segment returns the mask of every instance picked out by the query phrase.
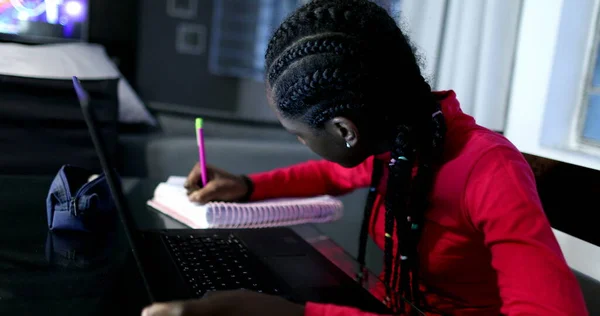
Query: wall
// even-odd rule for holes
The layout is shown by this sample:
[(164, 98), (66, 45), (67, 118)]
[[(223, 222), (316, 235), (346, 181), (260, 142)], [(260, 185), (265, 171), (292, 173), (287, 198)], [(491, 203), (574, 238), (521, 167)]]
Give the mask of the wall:
[[(424, 64), (424, 75), (433, 85), (435, 82), (435, 70), (438, 64), (438, 52), (440, 47), (446, 0), (401, 0), (401, 12), (392, 12), (393, 16), (400, 19), (400, 24), (406, 34), (408, 34)], [(237, 113), (242, 116), (255, 119), (276, 120), (275, 116), (266, 105), (265, 85), (261, 82), (250, 80), (240, 80), (238, 92)]]
[[(571, 48), (558, 41), (561, 28), (561, 18), (566, 17), (570, 9), (565, 10), (565, 5), (568, 1), (569, 6), (576, 3), (587, 7), (587, 11), (580, 8), (579, 14), (571, 15), (576, 19), (585, 19), (586, 15), (580, 12), (589, 12), (598, 0), (581, 0), (570, 2), (571, 0), (526, 0), (523, 5), (514, 72), (513, 76), (507, 123), (505, 135), (523, 152), (594, 169), (600, 170), (600, 158), (585, 154), (541, 145), (542, 134), (545, 112), (556, 110), (557, 106), (555, 98), (550, 98), (552, 90), (551, 80), (554, 72), (562, 68), (554, 66), (558, 51)], [(571, 267), (600, 281), (600, 247), (591, 244), (559, 231), (554, 231), (568, 262)], [(562, 81), (562, 85), (578, 84), (567, 79)], [(572, 102), (566, 106), (574, 107)], [(583, 30), (571, 30), (579, 33)], [(571, 67), (578, 67), (576, 63)], [(570, 211), (566, 208), (564, 212)]]
[(413, 43), (416, 47), (419, 55), (423, 60), (424, 68), (422, 69), (425, 77), (434, 85), (436, 81), (435, 72), (438, 66), (438, 54), (442, 40), (442, 33), (447, 0), (401, 0), (400, 24), (403, 30), (410, 38)]
[[(238, 101), (238, 93), (239, 79), (229, 78), (211, 75), (208, 70), (208, 44), (210, 40), (210, 27), (212, 20), (212, 0), (199, 0), (195, 15), (190, 16), (169, 14), (167, 6), (168, 1), (144, 1), (140, 6), (140, 13), (138, 47), (137, 82), (138, 91), (143, 99), (149, 102), (157, 102), (201, 107), (214, 110), (221, 110), (229, 113), (234, 112)], [(197, 39), (204, 48), (197, 50), (178, 49), (176, 44), (178, 28), (183, 27), (200, 29), (197, 34), (204, 34), (204, 38), (200, 37)]]
[(455, 91), (461, 103), (461, 107), (464, 112), (473, 116), (479, 124), (495, 131), (504, 131), (506, 113), (519, 20), (522, 0), (507, 0), (503, 1), (489, 0), (472, 1), (466, 0), (452, 0), (447, 3), (447, 10), (445, 17), (443, 39), (437, 71), (436, 88), (442, 90), (451, 89)]
[(541, 143), (545, 146), (570, 150), (569, 142), (573, 124), (578, 111), (583, 89), (585, 90), (588, 68), (586, 61), (589, 60), (589, 54), (593, 45), (594, 36), (596, 23), (597, 10), (594, 6), (594, 1), (569, 1), (563, 2), (558, 28), (555, 52), (546, 100), (546, 110), (543, 118), (541, 134)]
[(89, 41), (103, 45), (106, 49), (107, 53), (116, 61), (122, 73), (128, 80), (131, 84), (135, 86), (136, 46), (137, 26), (138, 18), (138, 0), (122, 0), (116, 1), (90, 0)]
[[(442, 32), (444, 20), (444, 14), (447, 0), (401, 0), (401, 12), (391, 12), (395, 18), (399, 18), (402, 29), (410, 38), (424, 64), (423, 72), (425, 77), (433, 84), (435, 83), (435, 71), (438, 65), (438, 53), (440, 48)], [(274, 115), (266, 105), (265, 85), (261, 82), (249, 80), (240, 80), (238, 92), (237, 113), (242, 116), (255, 119), (274, 120), (276, 119)]]
[[(276, 121), (274, 114), (268, 109), (264, 84), (260, 81), (213, 76), (208, 71), (208, 47), (204, 53), (197, 55), (178, 54), (175, 48), (176, 28), (179, 23), (196, 23), (206, 26), (207, 43), (211, 43), (210, 28), (212, 20), (212, 0), (200, 0), (197, 16), (183, 19), (170, 17), (166, 8), (165, 1), (147, 1), (140, 4), (137, 75), (137, 88), (142, 98), (150, 103), (157, 102), (168, 104), (199, 106), (207, 109), (224, 111), (229, 114), (235, 114), (245, 118), (272, 121)], [(443, 17), (446, 0), (402, 0), (402, 22), (425, 60), (425, 74), (433, 80), (433, 74), (437, 64), (437, 54), (441, 40)]]
[(236, 112), (239, 116), (252, 119), (271, 121), (277, 121), (276, 117), (267, 104), (266, 91), (266, 85), (262, 82), (251, 80), (240, 80), (238, 87), (238, 99), (236, 103)]
[[(555, 102), (555, 98), (550, 98), (551, 88), (550, 82), (553, 74), (557, 51), (569, 47), (559, 42), (559, 37), (564, 0), (527, 0), (524, 4), (518, 42), (518, 47), (513, 77), (507, 124), (505, 135), (522, 151), (528, 153), (574, 164), (600, 170), (600, 158), (582, 153), (541, 145), (544, 117), (545, 112), (558, 109), (560, 105)], [(594, 1), (590, 0), (578, 0), (579, 4), (587, 4), (589, 12)], [(567, 106), (573, 108), (576, 100), (568, 100)], [(562, 79), (562, 85), (568, 85), (570, 81)], [(573, 18), (581, 19), (582, 15), (578, 15)], [(579, 66), (573, 63), (571, 68)]]

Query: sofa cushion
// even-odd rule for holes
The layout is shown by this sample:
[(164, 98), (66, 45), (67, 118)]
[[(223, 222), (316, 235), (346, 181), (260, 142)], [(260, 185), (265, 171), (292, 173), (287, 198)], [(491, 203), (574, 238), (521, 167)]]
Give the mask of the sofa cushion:
[(575, 270), (573, 270), (578, 280), (582, 290), (588, 309), (589, 315), (600, 315), (600, 300), (597, 299), (600, 298), (600, 281), (586, 275)]
[[(0, 172), (7, 174), (55, 174), (63, 164), (71, 164), (90, 169), (99, 169), (100, 166), (79, 105), (71, 80), (40, 79), (0, 75)], [(109, 155), (115, 155), (117, 140), (117, 123), (118, 111), (117, 90), (118, 78), (102, 80), (91, 80), (81, 81), (91, 98), (91, 105), (98, 119), (100, 128), (107, 142)]]
[[(211, 138), (206, 137), (205, 146), (207, 163), (237, 174), (265, 171), (275, 168), (287, 166), (311, 159), (318, 159), (318, 157), (305, 147), (298, 144), (287, 142), (252, 140)], [(146, 146), (146, 155), (149, 177), (154, 178), (164, 179), (170, 175), (187, 175), (193, 166), (198, 160), (198, 147), (194, 136), (188, 137), (178, 136), (180, 137), (157, 137), (149, 140)]]

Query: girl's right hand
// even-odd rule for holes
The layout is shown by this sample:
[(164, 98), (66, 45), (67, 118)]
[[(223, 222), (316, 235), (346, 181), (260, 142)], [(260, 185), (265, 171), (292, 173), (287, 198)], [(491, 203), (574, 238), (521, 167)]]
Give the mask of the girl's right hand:
[(226, 201), (230, 202), (237, 201), (247, 196), (249, 189), (248, 185), (242, 176), (233, 175), (225, 171), (211, 166), (207, 166), (207, 183), (205, 187), (202, 187), (200, 164), (196, 164), (191, 171), (184, 185), (188, 192), (188, 196), (191, 201), (202, 203), (207, 203), (213, 201)]

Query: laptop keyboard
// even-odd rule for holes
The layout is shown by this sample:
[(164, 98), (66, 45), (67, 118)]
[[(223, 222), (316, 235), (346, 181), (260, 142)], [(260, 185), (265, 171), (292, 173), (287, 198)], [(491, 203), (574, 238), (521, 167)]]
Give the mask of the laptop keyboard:
[(189, 284), (196, 296), (201, 297), (208, 292), (225, 290), (244, 289), (275, 295), (281, 295), (281, 290), (260, 277), (252, 267), (254, 265), (246, 247), (234, 235), (222, 235), (203, 236), (193, 235), (164, 235), (165, 240), (183, 276)]

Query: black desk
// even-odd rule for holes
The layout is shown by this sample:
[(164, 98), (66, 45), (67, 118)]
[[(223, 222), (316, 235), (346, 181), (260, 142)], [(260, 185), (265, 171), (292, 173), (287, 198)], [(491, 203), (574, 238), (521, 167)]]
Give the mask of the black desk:
[[(141, 280), (122, 227), (115, 234), (94, 236), (77, 234), (71, 235), (48, 233), (45, 200), (52, 179), (48, 177), (14, 177), (0, 176), (0, 271), (0, 315), (137, 315), (148, 302)], [(124, 188), (137, 226), (141, 228), (186, 228), (181, 224), (145, 207), (145, 202), (151, 195), (158, 181), (129, 179), (124, 181)], [(311, 225), (294, 226), (296, 232), (311, 243), (331, 260), (350, 275), (354, 275), (358, 267), (355, 261), (341, 248)], [(363, 286), (369, 287), (379, 280), (372, 275)], [(65, 252), (66, 247), (76, 251)]]
[[(91, 236), (87, 235), (57, 235), (48, 233), (45, 202), (48, 189), (52, 179), (48, 177), (9, 177), (1, 176), (0, 181), (0, 274), (0, 315), (139, 315), (139, 311), (147, 302), (139, 274), (124, 234), (122, 230), (110, 235)], [(77, 249), (68, 253), (62, 250), (68, 248)]]

